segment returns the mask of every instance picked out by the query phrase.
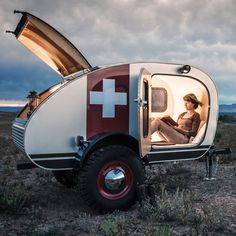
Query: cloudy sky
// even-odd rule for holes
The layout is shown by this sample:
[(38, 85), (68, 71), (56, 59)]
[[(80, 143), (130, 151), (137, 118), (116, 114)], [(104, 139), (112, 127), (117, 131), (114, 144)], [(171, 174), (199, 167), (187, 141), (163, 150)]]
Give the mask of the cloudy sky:
[(82, 53), (93, 66), (108, 64), (145, 61), (170, 62), (188, 64), (201, 68), (211, 76), (217, 85), (220, 103), (229, 104), (236, 103), (236, 5), (234, 0), (147, 0), (143, 1), (135, 0), (32, 0), (1, 0), (0, 9), (0, 45), (1, 49), (0, 60), (0, 102), (4, 100), (25, 100), (29, 90), (42, 91), (51, 85), (60, 81), (61, 77), (15, 40), (14, 35), (6, 34), (5, 30), (14, 30), (22, 14), (13, 14), (14, 9), (30, 12), (54, 27), (73, 43)]

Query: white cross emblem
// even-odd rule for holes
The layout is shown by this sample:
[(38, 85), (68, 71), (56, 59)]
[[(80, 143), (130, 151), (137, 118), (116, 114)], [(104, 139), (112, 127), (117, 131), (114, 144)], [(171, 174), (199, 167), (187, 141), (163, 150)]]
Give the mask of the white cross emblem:
[(90, 104), (98, 104), (102, 105), (103, 110), (102, 111), (103, 114), (102, 115), (103, 118), (114, 118), (115, 116), (115, 105), (127, 105), (127, 93), (119, 92), (115, 92), (115, 80), (113, 79), (103, 79), (103, 92), (93, 91), (90, 92)]

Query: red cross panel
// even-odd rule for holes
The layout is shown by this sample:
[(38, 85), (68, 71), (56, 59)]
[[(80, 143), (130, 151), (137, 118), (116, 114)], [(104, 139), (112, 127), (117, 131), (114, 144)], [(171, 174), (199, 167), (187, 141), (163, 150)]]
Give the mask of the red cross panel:
[(114, 132), (129, 133), (129, 64), (125, 65), (115, 66), (99, 70), (92, 73), (88, 75), (87, 80), (87, 140), (97, 135), (108, 132)]

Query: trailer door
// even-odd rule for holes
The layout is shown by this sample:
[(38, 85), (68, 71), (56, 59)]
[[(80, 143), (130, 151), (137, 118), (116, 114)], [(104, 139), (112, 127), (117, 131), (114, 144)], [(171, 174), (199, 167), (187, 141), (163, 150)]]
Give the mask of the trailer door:
[(151, 138), (150, 125), (151, 105), (151, 73), (143, 67), (140, 72), (138, 87), (138, 96), (137, 100), (138, 104), (139, 120), (139, 151), (141, 156), (144, 157), (151, 149)]

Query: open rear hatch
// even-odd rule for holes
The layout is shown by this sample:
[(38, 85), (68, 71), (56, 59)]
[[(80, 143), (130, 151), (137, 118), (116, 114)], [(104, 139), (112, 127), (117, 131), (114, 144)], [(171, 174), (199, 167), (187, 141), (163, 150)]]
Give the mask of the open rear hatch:
[(38, 18), (26, 12), (15, 11), (15, 13), (22, 13), (22, 16), (14, 32), (17, 39), (19, 41), (26, 47), (30, 50), (43, 61), (63, 77), (69, 76), (70, 75), (81, 70), (91, 68), (91, 66), (85, 58), (75, 46), (56, 30), (45, 22)]

